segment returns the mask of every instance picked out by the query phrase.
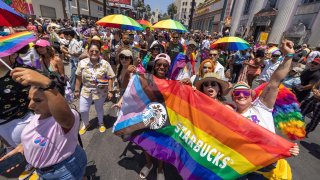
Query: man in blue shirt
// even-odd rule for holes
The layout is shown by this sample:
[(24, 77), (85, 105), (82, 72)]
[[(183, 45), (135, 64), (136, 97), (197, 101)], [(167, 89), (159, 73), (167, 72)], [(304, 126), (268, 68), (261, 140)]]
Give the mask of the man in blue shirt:
[(234, 56), (233, 58), (232, 65), (233, 63), (232, 76), (232, 83), (236, 83), (240, 74), (240, 72), (243, 66), (243, 62), (247, 60), (249, 60), (250, 56), (250, 53), (246, 50), (240, 50), (242, 51), (237, 51)]

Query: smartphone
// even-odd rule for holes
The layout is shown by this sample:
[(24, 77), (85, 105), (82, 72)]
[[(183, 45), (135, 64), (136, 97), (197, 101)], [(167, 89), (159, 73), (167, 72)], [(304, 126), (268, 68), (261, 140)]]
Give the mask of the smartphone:
[(7, 158), (1, 161), (0, 162), (0, 174), (4, 173), (5, 172), (9, 169), (16, 166), (17, 165), (23, 163), (25, 160), (25, 158), (23, 154), (21, 153), (16, 153), (18, 154), (14, 154), (14, 155)]

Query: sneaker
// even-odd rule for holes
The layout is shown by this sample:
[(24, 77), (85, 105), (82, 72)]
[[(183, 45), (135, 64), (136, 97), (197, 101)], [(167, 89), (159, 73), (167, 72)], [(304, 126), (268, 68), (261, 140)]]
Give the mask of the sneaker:
[(34, 173), (29, 177), (29, 180), (40, 180), (40, 178), (36, 171), (32, 172)]
[(103, 133), (106, 131), (106, 127), (102, 124), (101, 126), (100, 124), (99, 130), (102, 134)]
[(20, 180), (24, 180), (32, 176), (32, 175), (35, 171), (35, 167), (34, 169), (30, 164), (27, 164), (24, 171), (19, 175), (18, 179)]
[(85, 134), (89, 127), (89, 124), (88, 126), (83, 126), (79, 131), (80, 136), (81, 135)]

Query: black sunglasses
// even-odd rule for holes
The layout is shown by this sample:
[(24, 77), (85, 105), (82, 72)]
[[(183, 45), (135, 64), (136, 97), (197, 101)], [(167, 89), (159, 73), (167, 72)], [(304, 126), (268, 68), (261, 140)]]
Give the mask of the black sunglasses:
[(219, 54), (210, 54), (210, 56), (217, 56)]
[(170, 66), (166, 63), (156, 63), (156, 67), (159, 67), (164, 66), (162, 67), (166, 68)]
[(217, 82), (213, 81), (207, 81), (203, 83), (204, 88), (205, 87), (208, 87), (210, 85), (213, 87), (217, 85)]
[(119, 58), (122, 59), (130, 60), (131, 58), (131, 56), (128, 56), (120, 55)]
[(280, 57), (280, 55), (272, 55), (272, 57), (276, 57), (274, 58), (279, 57)]

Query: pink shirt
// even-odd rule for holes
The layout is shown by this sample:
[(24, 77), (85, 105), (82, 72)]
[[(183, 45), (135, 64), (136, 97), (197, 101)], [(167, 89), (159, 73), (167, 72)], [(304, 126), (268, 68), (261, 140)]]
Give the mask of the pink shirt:
[(72, 110), (75, 117), (75, 122), (71, 130), (67, 133), (64, 132), (62, 128), (55, 120), (52, 116), (46, 119), (39, 120), (40, 115), (36, 115), (32, 116), (30, 122), (24, 129), (21, 135), (21, 139), (24, 150), (24, 154), (26, 159), (28, 163), (37, 168), (42, 168), (51, 166), (60, 162), (64, 160), (74, 153), (76, 147), (78, 142), (78, 133), (80, 122), (80, 118), (78, 113), (74, 110)]

